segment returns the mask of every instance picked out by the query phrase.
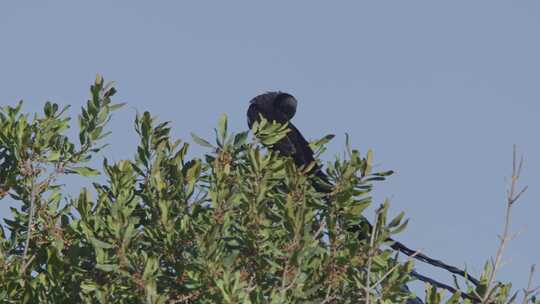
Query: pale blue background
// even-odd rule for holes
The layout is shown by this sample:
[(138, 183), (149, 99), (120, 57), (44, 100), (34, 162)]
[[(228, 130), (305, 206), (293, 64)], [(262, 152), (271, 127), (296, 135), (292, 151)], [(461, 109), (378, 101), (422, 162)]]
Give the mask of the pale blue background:
[[(173, 121), (174, 135), (190, 141), (189, 131), (210, 138), (220, 112), (228, 113), (232, 130), (246, 130), (245, 113), (250, 97), (268, 90), (285, 90), (297, 96), (299, 107), (294, 122), (310, 140), (331, 133), (338, 134), (325, 158), (342, 153), (345, 131), (351, 134), (354, 146), (363, 151), (373, 147), (379, 169), (395, 169), (398, 173), (377, 190), (377, 198), (391, 197), (393, 214), (403, 209), (411, 219), (409, 227), (399, 238), (408, 244), (457, 265), (467, 265), (477, 275), (487, 257), (495, 253), (504, 215), (505, 186), (510, 173), (512, 143), (527, 157), (522, 181), (531, 188), (515, 208), (512, 231), (522, 233), (510, 244), (500, 278), (513, 281), (520, 289), (525, 284), (529, 265), (540, 262), (540, 119), (540, 1), (382, 1), (362, 2), (274, 1), (270, 2), (202, 1), (3, 1), (0, 5), (0, 103), (12, 104), (23, 97), (26, 111), (36, 111), (47, 99), (75, 106), (71, 113), (75, 114), (88, 95), (88, 87), (97, 72), (118, 83), (118, 100), (128, 102), (130, 106), (116, 114), (112, 126), (111, 147), (104, 154), (116, 160), (132, 156), (136, 142), (133, 121), (136, 110), (149, 110), (163, 120)], [(8, 216), (8, 202), (4, 200), (0, 206), (0, 217)], [(204, 151), (195, 146), (192, 156)], [(437, 277), (449, 279), (443, 272)]]

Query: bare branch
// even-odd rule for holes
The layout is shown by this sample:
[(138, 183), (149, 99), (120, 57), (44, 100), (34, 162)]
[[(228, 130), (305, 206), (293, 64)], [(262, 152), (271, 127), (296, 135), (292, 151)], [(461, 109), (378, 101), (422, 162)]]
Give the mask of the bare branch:
[(523, 189), (516, 193), (517, 182), (519, 181), (523, 166), (523, 157), (520, 157), (519, 163), (517, 159), (517, 149), (515, 144), (513, 147), (512, 172), (510, 186), (507, 192), (507, 200), (505, 217), (505, 221), (502, 234), (499, 237), (500, 243), (496, 253), (495, 260), (491, 261), (493, 269), (489, 275), (486, 291), (482, 299), (482, 303), (487, 303), (496, 289), (496, 285), (493, 284), (495, 280), (498, 271), (502, 265), (503, 253), (508, 243), (512, 238), (509, 231), (510, 230), (512, 206), (521, 196), (527, 189), (527, 185)]

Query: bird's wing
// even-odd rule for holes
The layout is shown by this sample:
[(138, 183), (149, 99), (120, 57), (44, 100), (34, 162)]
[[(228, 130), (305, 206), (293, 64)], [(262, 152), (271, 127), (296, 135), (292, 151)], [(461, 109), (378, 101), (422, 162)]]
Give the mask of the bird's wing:
[(290, 131), (289, 131), (284, 139), (287, 143), (287, 145), (293, 146), (294, 153), (291, 155), (295, 161), (297, 166), (305, 166), (315, 161), (314, 157), (314, 153), (310, 147), (307, 141), (296, 127), (290, 121), (288, 125)]

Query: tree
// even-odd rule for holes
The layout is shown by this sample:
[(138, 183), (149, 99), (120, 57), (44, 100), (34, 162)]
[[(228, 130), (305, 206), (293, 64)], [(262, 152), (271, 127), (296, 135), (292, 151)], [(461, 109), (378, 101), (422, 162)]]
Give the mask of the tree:
[[(135, 118), (135, 128), (140, 140), (133, 158), (112, 163), (105, 157), (101, 171), (87, 164), (103, 149), (107, 124), (113, 112), (123, 106), (110, 101), (116, 90), (99, 76), (91, 87), (91, 98), (78, 116), (79, 137), (75, 141), (65, 134), (71, 122), (64, 108), (49, 102), (45, 104), (43, 113), (32, 117), (22, 113), (22, 103), (2, 108), (0, 115), (0, 196), (17, 204), (0, 231), (0, 299), (6, 303), (365, 303), (400, 303), (415, 296), (402, 287), (412, 279), (413, 261), (400, 260), (388, 246), (389, 237), (405, 229), (404, 214), (387, 220), (388, 202), (383, 202), (377, 210), (371, 225), (365, 225), (364, 210), (373, 203), (370, 194), (376, 182), (384, 181), (391, 172), (372, 172), (373, 152), (364, 156), (349, 147), (347, 159), (338, 159), (326, 166), (326, 172), (334, 185), (331, 195), (324, 195), (313, 188), (308, 168), (298, 168), (291, 159), (263, 148), (278, 141), (287, 133), (288, 126), (263, 120), (254, 124), (251, 131), (257, 136), (250, 139), (248, 132), (229, 133), (225, 114), (219, 118), (215, 145), (193, 134), (194, 142), (210, 149), (204, 157), (187, 159), (188, 143), (170, 138), (168, 122), (159, 122), (146, 111)], [(495, 283), (494, 272), (487, 266), (480, 285), (462, 291), (483, 303), (505, 303), (512, 298), (509, 284)], [(71, 198), (57, 178), (65, 175), (81, 175), (93, 180), (93, 189), (81, 188), (77, 196)], [(440, 289), (427, 285), (425, 303), (440, 303), (442, 299)], [(534, 297), (535, 289), (529, 287), (523, 298), (523, 303), (539, 303)], [(313, 150), (322, 152), (329, 137), (312, 143)], [(460, 303), (462, 294), (458, 291), (448, 299), (448, 303)], [(353, 228), (361, 227), (362, 239)], [(101, 182), (97, 175), (104, 175), (107, 181)]]

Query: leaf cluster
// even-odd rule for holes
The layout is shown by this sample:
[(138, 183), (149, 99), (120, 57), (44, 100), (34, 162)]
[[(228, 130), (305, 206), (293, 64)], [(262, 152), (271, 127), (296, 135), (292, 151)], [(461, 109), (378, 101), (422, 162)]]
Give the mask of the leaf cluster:
[[(287, 126), (265, 122), (255, 124), (252, 131), (257, 137), (250, 140), (248, 132), (229, 133), (226, 115), (220, 116), (214, 144), (193, 134), (194, 141), (210, 150), (200, 158), (188, 158), (189, 143), (171, 139), (169, 122), (160, 122), (148, 112), (136, 115), (134, 128), (139, 137), (139, 144), (132, 158), (113, 162), (105, 158), (101, 170), (86, 165), (105, 146), (100, 142), (110, 133), (105, 130), (113, 112), (123, 105), (110, 102), (116, 89), (98, 76), (90, 91), (91, 97), (78, 116), (78, 143), (64, 135), (71, 124), (65, 108), (49, 102), (45, 104), (43, 113), (32, 118), (21, 112), (22, 103), (0, 110), (0, 189), (2, 197), (18, 203), (0, 231), (0, 298), (3, 303), (354, 303), (362, 302), (401, 303), (415, 296), (404, 286), (411, 280), (412, 261), (401, 261), (387, 245), (389, 237), (403, 230), (406, 225), (403, 214), (388, 220), (389, 202), (380, 204), (371, 225), (362, 213), (372, 204), (373, 182), (384, 181), (392, 172), (373, 172), (373, 154), (370, 150), (365, 156), (349, 148), (348, 157), (328, 163), (326, 171), (333, 185), (332, 193), (323, 194), (316, 191), (308, 168), (297, 168), (291, 159), (265, 149), (287, 134)], [(107, 181), (92, 180), (92, 188), (82, 188), (76, 197), (69, 196), (64, 185), (57, 182), (58, 176), (74, 174), (91, 178), (102, 173)], [(441, 297), (438, 290), (428, 286), (426, 303), (440, 303)], [(323, 150), (331, 135), (313, 143), (318, 152)], [(493, 298), (508, 299), (508, 289), (502, 288)]]

